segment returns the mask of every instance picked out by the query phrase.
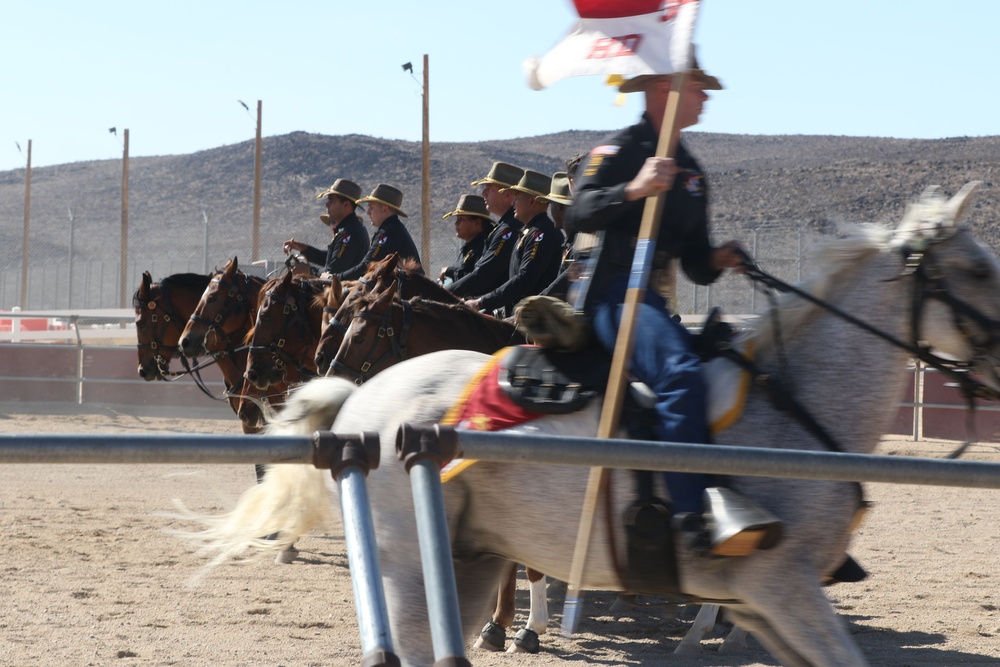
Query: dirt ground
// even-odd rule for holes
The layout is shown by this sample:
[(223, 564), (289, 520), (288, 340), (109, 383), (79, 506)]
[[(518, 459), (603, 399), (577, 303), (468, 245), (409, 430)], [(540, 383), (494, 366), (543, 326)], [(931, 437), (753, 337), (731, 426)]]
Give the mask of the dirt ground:
[[(251, 666), (356, 666), (361, 659), (347, 558), (339, 526), (300, 540), (300, 558), (291, 565), (277, 565), (268, 557), (219, 568), (195, 588), (189, 582), (205, 563), (190, 546), (164, 531), (179, 524), (156, 513), (170, 511), (176, 497), (196, 511), (219, 512), (231, 508), (240, 492), (255, 481), (251, 466), (105, 465), (28, 465), (0, 465), (0, 568), (0, 666), (55, 665), (62, 667), (117, 665)], [(1000, 491), (876, 484), (867, 486), (868, 497), (876, 503), (850, 551), (871, 574), (867, 581), (826, 589), (872, 665), (1000, 665), (1000, 522), (995, 515)], [(565, 586), (552, 585), (549, 592), (552, 620), (538, 656), (492, 654), (470, 649), (468, 656), (474, 665), (543, 667), (577, 665), (759, 666), (776, 664), (753, 639), (744, 655), (719, 655), (720, 636), (706, 640), (701, 656), (681, 659), (670, 654), (690, 623), (690, 615), (678, 620), (678, 609), (651, 598), (646, 606), (621, 616), (609, 613), (613, 593), (588, 593), (581, 630), (570, 640), (557, 636)], [(8, 404), (0, 407), (0, 433), (239, 433), (236, 419), (198, 418), (198, 414), (145, 415), (107, 410), (100, 414), (49, 414)], [(955, 442), (885, 439), (878, 453), (938, 457), (951, 449)], [(965, 458), (1000, 462), (998, 444), (973, 445)], [(527, 614), (527, 583), (518, 583), (519, 625)]]

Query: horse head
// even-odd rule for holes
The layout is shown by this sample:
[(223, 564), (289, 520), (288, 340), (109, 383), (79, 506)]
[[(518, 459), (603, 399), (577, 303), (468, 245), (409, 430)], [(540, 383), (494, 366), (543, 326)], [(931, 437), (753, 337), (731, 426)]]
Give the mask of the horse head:
[(254, 325), (247, 337), (250, 347), (245, 377), (259, 388), (265, 389), (283, 380), (290, 383), (307, 379), (315, 375), (314, 354), (320, 331), (323, 307), (316, 305), (315, 297), (323, 290), (320, 281), (303, 280), (287, 272), (283, 277), (273, 279), (264, 285)]
[(155, 284), (147, 270), (143, 275), (142, 282), (133, 297), (137, 338), (138, 362), (138, 375), (148, 381), (165, 379), (169, 374), (169, 364), (174, 352), (178, 350), (178, 342), (187, 320), (194, 309), (199, 294), (205, 289), (209, 277), (196, 274), (174, 274)]
[(233, 341), (242, 342), (253, 323), (259, 291), (263, 281), (238, 271), (238, 257), (228, 261), (223, 271), (212, 277), (189, 320), (179, 341), (180, 352), (189, 357), (197, 356), (202, 352), (217, 355), (234, 350)]
[(924, 346), (935, 355), (944, 355), (968, 365), (994, 391), (1000, 390), (1000, 307), (996, 302), (996, 294), (1000, 292), (1000, 265), (993, 254), (960, 224), (980, 183), (971, 181), (949, 200), (937, 187), (928, 188), (917, 201), (911, 204), (894, 234), (893, 245), (904, 257), (905, 265), (904, 273), (915, 280), (910, 331), (911, 343)]
[[(397, 295), (397, 281), (392, 281), (385, 290), (361, 295), (357, 297), (338, 350), (330, 364), (333, 374), (351, 379), (360, 384), (383, 367), (405, 357), (405, 341), (400, 345), (397, 328), (393, 327), (394, 303), (405, 304)], [(404, 335), (405, 322), (400, 324), (399, 334)]]

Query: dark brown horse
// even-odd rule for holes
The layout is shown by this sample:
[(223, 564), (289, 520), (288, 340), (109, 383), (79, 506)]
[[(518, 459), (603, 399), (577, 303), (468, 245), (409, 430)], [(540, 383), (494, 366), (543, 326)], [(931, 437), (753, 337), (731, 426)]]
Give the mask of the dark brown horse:
[(173, 374), (169, 370), (169, 364), (175, 352), (179, 352), (178, 343), (189, 317), (194, 311), (209, 281), (211, 276), (191, 273), (181, 273), (168, 276), (157, 283), (152, 281), (149, 271), (143, 273), (142, 282), (133, 296), (138, 354), (138, 375), (146, 381), (165, 380)]
[(254, 325), (245, 339), (250, 346), (245, 377), (259, 389), (266, 390), (282, 382), (288, 385), (303, 382), (317, 375), (314, 357), (321, 330), (324, 304), (324, 290), (328, 283), (322, 280), (306, 279), (287, 273), (281, 277), (271, 279), (262, 287)]
[[(197, 357), (205, 353), (216, 362), (224, 378), (228, 400), (241, 420), (244, 433), (257, 433), (263, 426), (263, 414), (257, 402), (269, 402), (265, 396), (243, 377), (247, 367), (248, 347), (243, 343), (254, 322), (261, 288), (265, 281), (261, 278), (248, 275), (238, 270), (238, 259), (234, 257), (223, 270), (212, 277), (182, 333), (179, 343), (180, 351), (187, 357)], [(272, 404), (281, 404), (285, 388), (281, 386), (277, 401), (271, 400)], [(243, 400), (249, 395), (257, 400)]]
[(407, 299), (397, 296), (398, 283), (394, 281), (387, 289), (362, 296), (347, 328), (341, 345), (332, 362), (333, 373), (361, 383), (376, 373), (404, 359), (442, 350), (463, 349), (492, 353), (506, 346), (524, 343), (524, 338), (511, 323), (485, 315), (461, 303), (442, 303), (421, 297)]
[(419, 264), (407, 259), (399, 266), (398, 254), (392, 253), (383, 260), (371, 264), (367, 273), (353, 285), (338, 307), (331, 313), (330, 303), (323, 311), (329, 316), (324, 318), (324, 324), (314, 359), (319, 374), (327, 374), (331, 363), (342, 343), (344, 334), (355, 313), (364, 306), (366, 295), (383, 292), (388, 285), (396, 280), (396, 293), (400, 298), (409, 299), (417, 296), (444, 303), (461, 303), (460, 299), (437, 283), (425, 277), (419, 270)]

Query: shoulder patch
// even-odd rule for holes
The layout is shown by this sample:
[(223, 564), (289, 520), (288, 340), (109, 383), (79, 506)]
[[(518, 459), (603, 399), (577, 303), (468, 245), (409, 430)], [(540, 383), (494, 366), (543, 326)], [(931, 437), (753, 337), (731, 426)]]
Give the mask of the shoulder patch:
[(617, 145), (602, 145), (594, 148), (590, 151), (590, 155), (608, 155), (608, 156), (617, 154), (621, 147)]

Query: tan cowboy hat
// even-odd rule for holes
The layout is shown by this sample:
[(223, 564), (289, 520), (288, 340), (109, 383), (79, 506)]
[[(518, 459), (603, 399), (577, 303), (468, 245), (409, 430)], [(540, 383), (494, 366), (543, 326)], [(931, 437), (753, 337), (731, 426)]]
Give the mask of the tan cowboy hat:
[(341, 179), (336, 180), (327, 190), (317, 195), (316, 199), (324, 199), (331, 195), (337, 195), (356, 202), (362, 195), (362, 191), (359, 185), (346, 179)]
[(551, 202), (568, 206), (573, 204), (572, 196), (570, 191), (568, 174), (565, 172), (557, 172), (552, 176), (550, 193), (544, 198)]
[(496, 184), (505, 187), (512, 187), (518, 183), (524, 172), (521, 168), (515, 166), (508, 163), (500, 162), (495, 161), (486, 177), (472, 182), (471, 186), (476, 186), (489, 183)]
[(395, 187), (385, 184), (379, 183), (373, 190), (369, 196), (357, 199), (355, 203), (360, 204), (364, 202), (377, 202), (388, 206), (396, 211), (401, 217), (409, 217), (400, 208), (402, 202), (403, 196), (402, 192)]
[(456, 210), (451, 211), (445, 214), (441, 219), (446, 219), (453, 216), (477, 216), (483, 218), (488, 222), (492, 222), (485, 201), (482, 196), (467, 194), (460, 197)]
[(551, 183), (552, 179), (548, 176), (539, 172), (531, 170), (525, 170), (523, 175), (517, 184), (501, 190), (501, 192), (508, 190), (519, 191), (543, 199), (548, 199), (548, 194), (551, 190)]
[[(700, 68), (696, 57), (692, 55), (692, 67), (687, 71), (690, 77), (701, 82), (704, 90), (723, 90), (724, 88), (719, 79), (714, 76), (708, 74)], [(631, 93), (645, 90), (648, 83), (654, 80), (671, 77), (673, 75), (640, 75), (627, 80), (619, 86), (620, 93)]]

